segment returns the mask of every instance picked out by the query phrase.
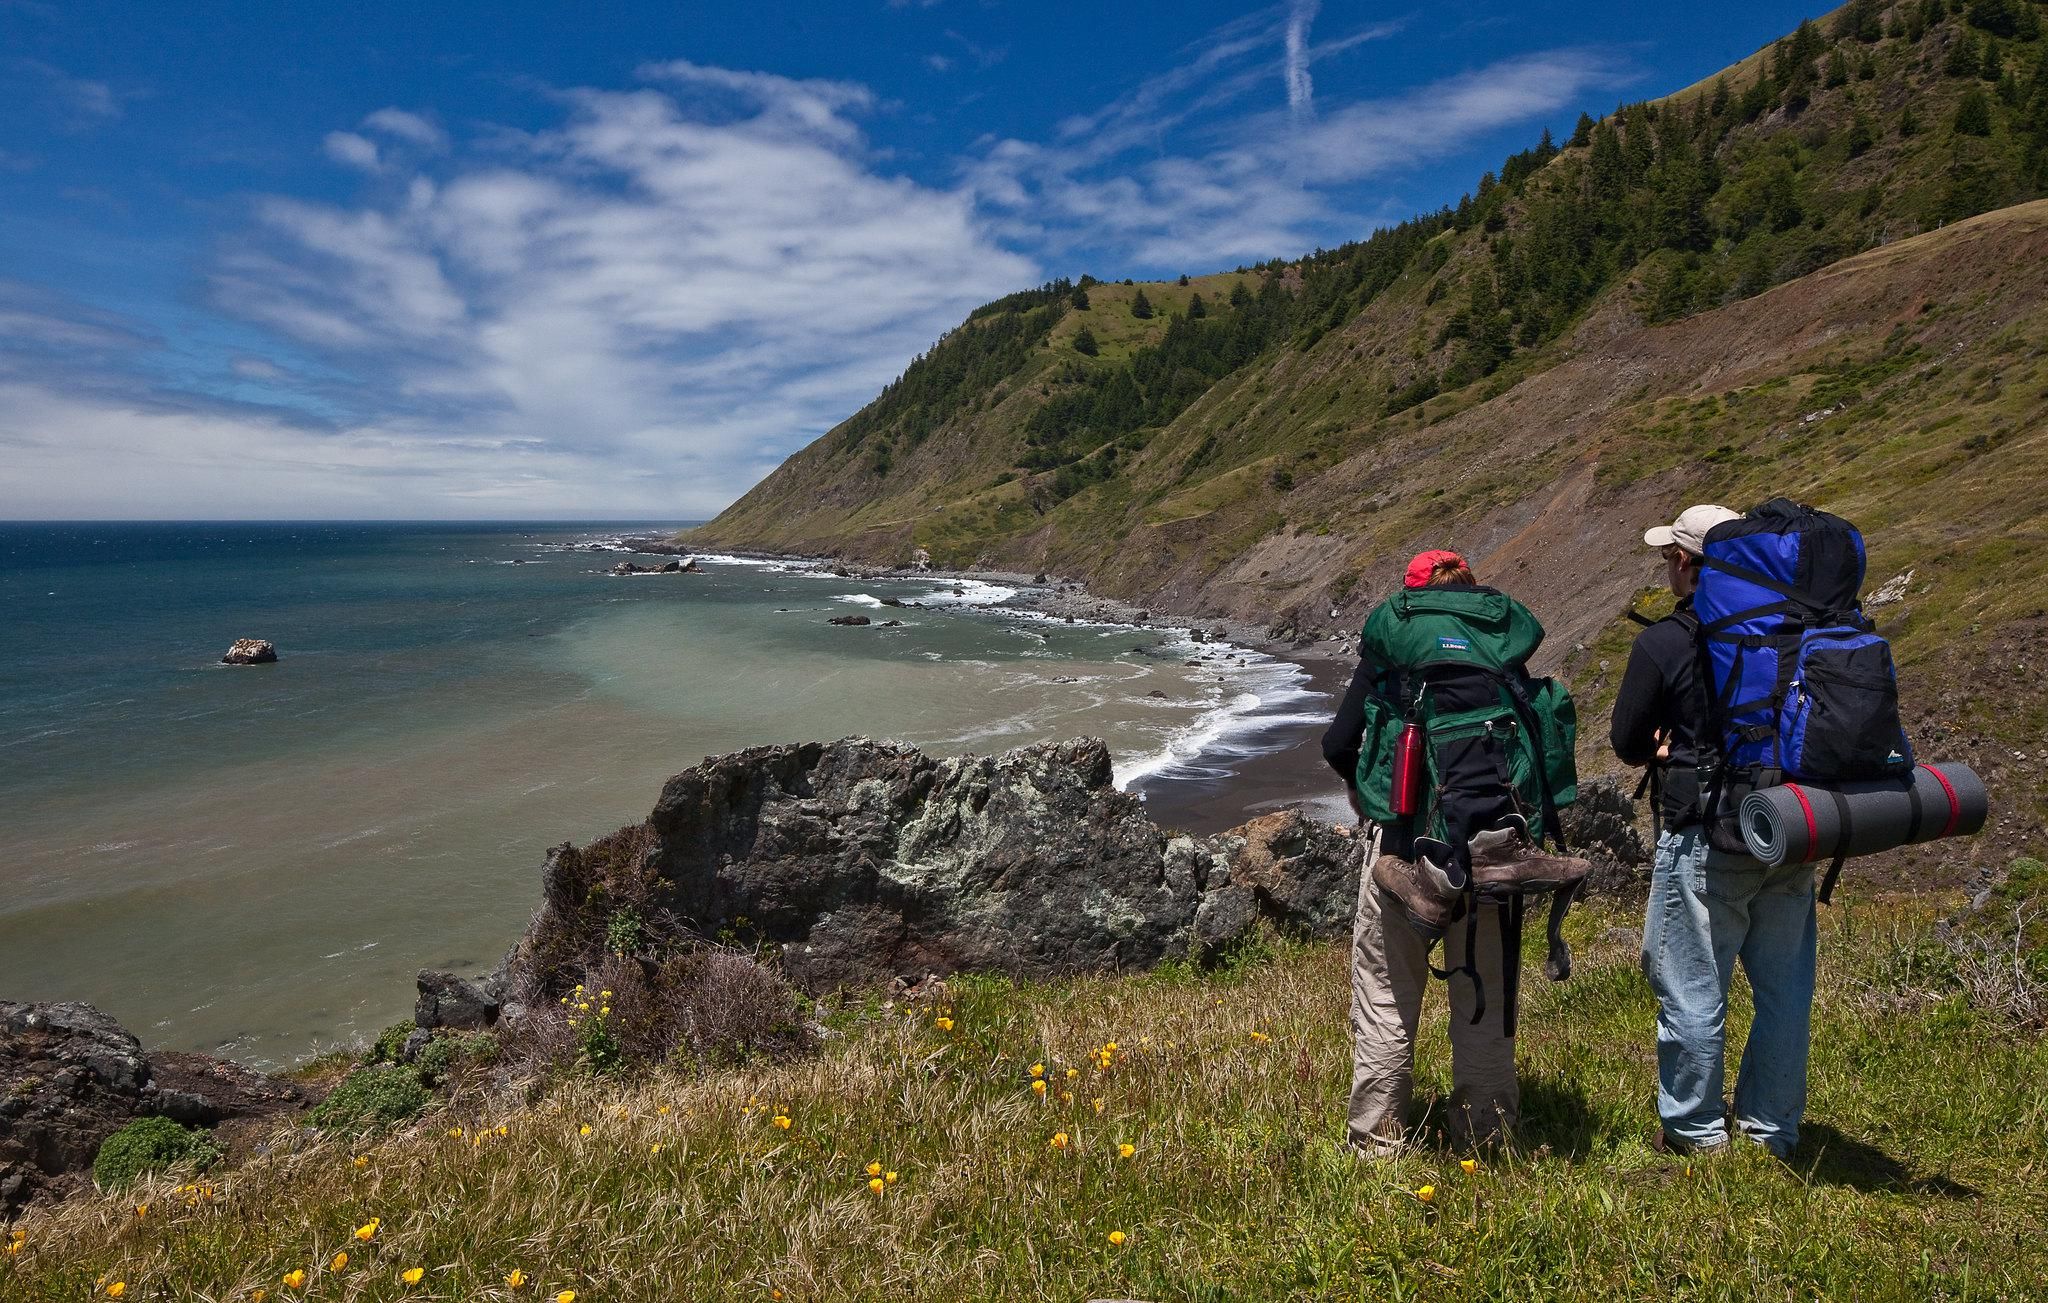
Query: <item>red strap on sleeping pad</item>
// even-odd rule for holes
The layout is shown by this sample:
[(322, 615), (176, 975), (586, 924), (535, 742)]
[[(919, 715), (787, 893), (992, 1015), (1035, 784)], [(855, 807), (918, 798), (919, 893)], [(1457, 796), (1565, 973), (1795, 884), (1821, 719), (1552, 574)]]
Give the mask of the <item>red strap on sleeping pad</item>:
[(1947, 821), (1940, 836), (1944, 838), (1952, 834), (1960, 818), (1960, 806), (1959, 799), (1950, 781), (1939, 771), (1929, 765), (1922, 763), (1918, 767), (1925, 770), (1937, 779), (1944, 791), (1948, 800), (1950, 813)]
[(1801, 862), (1813, 862), (1818, 856), (1818, 833), (1816, 820), (1810, 803), (1807, 796), (1797, 783), (1787, 783), (1783, 785), (1793, 792), (1803, 812), (1809, 839), (1808, 849)]

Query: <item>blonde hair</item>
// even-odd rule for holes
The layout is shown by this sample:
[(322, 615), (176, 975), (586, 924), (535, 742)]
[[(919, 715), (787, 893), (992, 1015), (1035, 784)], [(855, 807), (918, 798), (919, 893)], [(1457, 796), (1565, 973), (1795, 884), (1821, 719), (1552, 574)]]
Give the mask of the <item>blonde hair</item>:
[(1472, 585), (1477, 583), (1474, 575), (1468, 565), (1461, 561), (1447, 560), (1440, 560), (1434, 563), (1429, 579), (1424, 586), (1431, 587), (1458, 584)]

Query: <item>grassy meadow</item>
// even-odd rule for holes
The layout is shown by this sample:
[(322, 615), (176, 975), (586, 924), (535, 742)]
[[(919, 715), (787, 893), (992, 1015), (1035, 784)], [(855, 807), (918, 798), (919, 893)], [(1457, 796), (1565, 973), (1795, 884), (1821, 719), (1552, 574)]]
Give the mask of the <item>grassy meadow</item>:
[[(633, 1299), (2023, 1299), (2048, 1291), (2048, 1041), (1970, 1000), (1926, 901), (1862, 898), (1826, 910), (1806, 1139), (1788, 1165), (1751, 1146), (1696, 1162), (1654, 1153), (1652, 1000), (1635, 964), (1632, 911), (1600, 903), (1574, 912), (1580, 973), (1554, 987), (1531, 958), (1521, 1035), (1526, 1127), (1517, 1151), (1467, 1154), (1428, 1144), (1395, 1161), (1360, 1161), (1340, 1147), (1349, 1060), (1345, 947), (1270, 942), (1207, 974), (1187, 969), (1036, 984), (963, 978), (932, 1005), (840, 1007), (822, 1054), (795, 1063), (631, 1080), (561, 1078), (509, 1096), (463, 1088), (409, 1129), (360, 1140), (287, 1130), (265, 1156), (205, 1175), (178, 1173), (32, 1215), (1, 1237), (0, 1296), (8, 1300), (147, 1299)], [(1440, 1107), (1449, 1072), (1440, 984), (1418, 1059), (1418, 1106)], [(1748, 1014), (1738, 979), (1737, 1032)]]

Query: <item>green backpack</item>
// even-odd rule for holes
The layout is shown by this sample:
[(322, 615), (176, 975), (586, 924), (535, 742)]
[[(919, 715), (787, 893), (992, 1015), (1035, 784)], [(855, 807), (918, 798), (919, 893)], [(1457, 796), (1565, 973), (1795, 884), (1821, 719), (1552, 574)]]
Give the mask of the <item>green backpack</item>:
[[(1529, 680), (1525, 663), (1544, 639), (1541, 624), (1520, 602), (1491, 589), (1437, 588), (1404, 590), (1376, 607), (1363, 629), (1364, 649), (1383, 668), (1383, 680), (1365, 699), (1365, 726), (1355, 780), (1365, 814), (1383, 827), (1404, 821), (1391, 804), (1395, 749), (1403, 726), (1412, 719), (1423, 726), (1427, 739), (1428, 797), (1412, 831), (1441, 838), (1445, 831), (1438, 798), (1444, 783), (1459, 776), (1444, 771), (1451, 744), (1488, 734), (1499, 741), (1516, 802), (1527, 816), (1531, 835), (1562, 842), (1556, 813), (1576, 799), (1576, 712), (1568, 691), (1556, 679)], [(1499, 699), (1495, 705), (1448, 713), (1440, 712), (1428, 687), (1431, 676), (1476, 671), (1496, 680)]]

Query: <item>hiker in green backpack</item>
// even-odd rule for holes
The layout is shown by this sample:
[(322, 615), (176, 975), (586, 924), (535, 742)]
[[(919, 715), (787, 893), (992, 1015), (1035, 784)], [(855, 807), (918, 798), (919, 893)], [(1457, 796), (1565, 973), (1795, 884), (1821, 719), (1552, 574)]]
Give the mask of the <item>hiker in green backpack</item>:
[[(1409, 563), (1402, 590), (1376, 607), (1364, 625), (1358, 670), (1322, 743), (1326, 760), (1352, 783), (1351, 796), (1371, 839), (1354, 924), (1351, 1022), (1355, 1048), (1348, 1132), (1354, 1149), (1372, 1155), (1394, 1152), (1406, 1141), (1414, 1045), (1425, 987), (1432, 972), (1451, 979), (1453, 1090), (1449, 1128), (1457, 1139), (1475, 1143), (1509, 1134), (1520, 1119), (1512, 1049), (1523, 895), (1553, 894), (1551, 976), (1562, 979), (1570, 965), (1558, 928), (1564, 906), (1589, 869), (1586, 861), (1539, 850), (1545, 837), (1561, 845), (1556, 811), (1575, 797), (1571, 700), (1553, 680), (1530, 680), (1525, 665), (1544, 637), (1539, 622), (1519, 601), (1479, 584), (1461, 556), (1428, 550)], [(1435, 969), (1429, 955), (1441, 938), (1446, 967)]]

